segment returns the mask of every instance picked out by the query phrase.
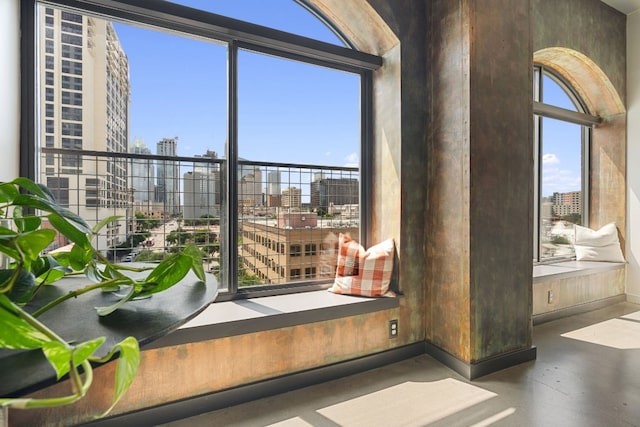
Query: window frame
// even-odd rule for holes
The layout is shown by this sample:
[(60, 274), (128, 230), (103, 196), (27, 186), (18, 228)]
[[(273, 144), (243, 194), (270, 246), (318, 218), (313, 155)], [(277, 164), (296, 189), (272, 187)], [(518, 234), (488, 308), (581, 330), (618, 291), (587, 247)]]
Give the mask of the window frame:
[[(582, 215), (583, 226), (589, 226), (589, 199), (591, 156), (592, 127), (600, 123), (602, 118), (590, 114), (587, 107), (578, 94), (568, 81), (552, 69), (548, 68), (541, 64), (534, 64), (533, 82), (534, 164), (534, 222), (533, 227), (534, 263), (540, 263), (555, 262), (566, 259), (572, 259), (576, 257), (555, 257), (541, 258), (541, 240), (540, 235), (542, 219), (541, 213), (543, 168), (542, 159), (542, 152), (543, 118), (549, 118), (582, 126), (581, 127), (581, 149)], [(553, 80), (568, 96), (578, 111), (571, 110), (545, 103), (543, 97), (545, 76)]]
[[(220, 270), (226, 270), (228, 290), (218, 299), (233, 299), (293, 292), (291, 286), (265, 287), (260, 291), (252, 291), (238, 288), (239, 255), (237, 245), (231, 242), (238, 236), (238, 183), (236, 179), (238, 167), (238, 74), (237, 69), (238, 53), (240, 49), (356, 74), (360, 76), (360, 233), (360, 241), (367, 247), (371, 234), (371, 222), (373, 183), (373, 72), (383, 65), (382, 57), (355, 50), (347, 41), (348, 48), (258, 25), (173, 3), (162, 1), (141, 3), (136, 0), (117, 0), (101, 2), (90, 0), (23, 0), (21, 4), (21, 70), (23, 78), (21, 84), (21, 94), (24, 101), (21, 105), (20, 175), (37, 179), (39, 171), (39, 155), (37, 121), (38, 100), (37, 65), (37, 5), (60, 7), (74, 12), (111, 20), (115, 19), (126, 23), (152, 26), (158, 29), (226, 43), (228, 47), (228, 142), (226, 152), (226, 201), (223, 205), (227, 222), (226, 226), (230, 237), (222, 243), (222, 249), (229, 255)], [(318, 289), (318, 285), (303, 284), (294, 286), (295, 291)], [(317, 11), (299, 3), (319, 18)], [(339, 37), (344, 40), (340, 32), (334, 30)], [(321, 19), (327, 26), (328, 21)]]

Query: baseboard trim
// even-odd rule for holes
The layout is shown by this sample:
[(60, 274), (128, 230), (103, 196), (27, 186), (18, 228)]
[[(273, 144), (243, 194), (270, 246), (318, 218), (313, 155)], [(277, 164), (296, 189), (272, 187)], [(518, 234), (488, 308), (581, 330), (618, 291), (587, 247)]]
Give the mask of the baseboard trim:
[(611, 305), (623, 302), (628, 300), (627, 295), (623, 294), (602, 299), (561, 309), (535, 315), (532, 316), (533, 325), (535, 326), (547, 322), (574, 315), (579, 314), (598, 309)]
[(209, 394), (194, 397), (180, 401), (172, 402), (163, 405), (93, 421), (84, 425), (96, 427), (120, 427), (124, 425), (153, 426), (178, 420), (266, 397), (325, 382), (380, 367), (424, 354), (424, 342), (416, 343), (360, 358), (267, 380)]
[(469, 380), (473, 380), (488, 374), (513, 366), (536, 359), (537, 354), (537, 350), (535, 346), (510, 352), (475, 363), (467, 363), (461, 360), (447, 352), (430, 343), (425, 342), (425, 352), (438, 361), (461, 375)]

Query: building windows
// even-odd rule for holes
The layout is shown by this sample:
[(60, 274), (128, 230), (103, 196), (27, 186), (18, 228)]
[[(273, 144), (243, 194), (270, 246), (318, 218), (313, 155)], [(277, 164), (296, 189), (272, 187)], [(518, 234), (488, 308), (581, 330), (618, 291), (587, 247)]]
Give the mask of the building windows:
[(81, 106), (82, 104), (82, 93), (78, 92), (73, 92), (63, 91), (61, 96), (63, 105), (64, 104), (69, 105)]
[(82, 121), (82, 109), (78, 108), (66, 107), (62, 106), (62, 118), (63, 120), (67, 120)]
[[(326, 32), (315, 41), (289, 32), (266, 31), (261, 27), (223, 19), (204, 10), (196, 14), (191, 8), (152, 1), (135, 7), (140, 22), (133, 22), (129, 8), (116, 1), (102, 6), (80, 1), (72, 12), (65, 9), (65, 1), (50, 0), (41, 6), (40, 27), (58, 31), (59, 38), (38, 40), (36, 56), (41, 69), (35, 76), (52, 90), (40, 90), (35, 111), (42, 115), (59, 112), (49, 120), (40, 119), (41, 162), (47, 165), (39, 179), (60, 187), (60, 182), (47, 180), (64, 174), (67, 201), (72, 199), (79, 215), (99, 219), (108, 215), (130, 217), (137, 212), (153, 212), (153, 216), (180, 227), (209, 227), (206, 231), (192, 229), (164, 237), (159, 247), (167, 253), (180, 250), (187, 241), (200, 245), (208, 271), (216, 272), (223, 292), (230, 297), (259, 288), (294, 288), (291, 282), (306, 281), (322, 287), (325, 277), (316, 273), (333, 269), (333, 262), (318, 252), (318, 244), (333, 246), (341, 231), (358, 237), (362, 222), (360, 203), (368, 204), (364, 187), (371, 185), (368, 155), (371, 135), (371, 98), (373, 71), (381, 65), (381, 58), (354, 51), (305, 8), (291, 2)], [(105, 250), (125, 240), (136, 225), (127, 218), (105, 243)], [(185, 124), (173, 134), (149, 137), (172, 121)], [(137, 64), (156, 64), (156, 68), (129, 68), (130, 57)], [(158, 139), (134, 144), (127, 135)], [(88, 185), (95, 176), (101, 179), (100, 189)], [(155, 90), (143, 92), (152, 76)], [(328, 144), (341, 152), (330, 157)], [(183, 147), (196, 143), (188, 155)]]
[(305, 279), (314, 279), (316, 276), (316, 267), (306, 267), (305, 270)]
[(46, 185), (53, 195), (58, 204), (64, 207), (69, 207), (69, 178), (52, 177), (48, 177), (46, 181)]
[(62, 56), (63, 58), (67, 58), (77, 60), (81, 60), (82, 58), (82, 48), (77, 46), (73, 46), (65, 44), (61, 46)]
[(316, 255), (317, 251), (317, 245), (314, 243), (307, 243), (309, 244), (305, 244), (305, 256), (311, 256)]
[(302, 255), (301, 246), (302, 245), (296, 244), (292, 244), (294, 245), (290, 245), (290, 256), (293, 257), (298, 257)]
[[(77, 90), (81, 91), (83, 87), (82, 82), (82, 78), (65, 75), (62, 75), (61, 78), (62, 84), (62, 88), (64, 89), (68, 89)], [(53, 76), (52, 79), (53, 81)]]
[(63, 122), (61, 123), (62, 131), (62, 135), (74, 136), (81, 137), (82, 135), (82, 124), (78, 123), (73, 123)]
[(301, 270), (297, 268), (295, 269), (291, 269), (290, 274), (290, 278), (291, 280), (295, 280), (300, 279), (301, 275)]
[(61, 34), (61, 39), (63, 43), (78, 46), (82, 46), (82, 36), (78, 36), (69, 34)]
[(568, 84), (556, 74), (540, 65), (534, 68), (534, 134), (536, 169), (535, 167), (534, 260), (539, 261), (561, 258), (570, 258), (574, 256), (574, 224), (588, 226), (589, 151), (591, 135), (591, 128), (599, 119), (588, 114), (583, 103)]
[(83, 63), (74, 61), (62, 60), (62, 65), (61, 69), (63, 73), (66, 73), (76, 75), (82, 75), (82, 64)]

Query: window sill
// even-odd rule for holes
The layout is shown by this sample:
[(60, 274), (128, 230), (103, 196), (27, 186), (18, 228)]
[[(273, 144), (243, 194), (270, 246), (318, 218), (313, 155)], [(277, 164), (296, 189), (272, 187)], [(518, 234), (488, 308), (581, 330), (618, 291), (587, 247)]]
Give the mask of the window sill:
[(173, 332), (144, 346), (145, 350), (233, 336), (353, 316), (399, 307), (399, 297), (369, 298), (334, 294), (325, 290), (213, 303), (197, 316)]
[(557, 279), (580, 276), (595, 273), (620, 269), (624, 268), (627, 263), (609, 262), (585, 261), (565, 261), (547, 264), (538, 264), (533, 267), (533, 284), (547, 281), (551, 279)]

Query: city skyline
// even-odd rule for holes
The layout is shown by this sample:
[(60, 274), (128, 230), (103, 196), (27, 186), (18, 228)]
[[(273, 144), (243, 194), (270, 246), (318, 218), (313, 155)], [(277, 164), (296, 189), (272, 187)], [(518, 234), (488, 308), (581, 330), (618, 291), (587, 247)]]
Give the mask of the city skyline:
[[(335, 166), (358, 166), (360, 141), (360, 88), (358, 75), (270, 57), (241, 49), (238, 60), (239, 94), (238, 149), (240, 157), (257, 161), (301, 163), (312, 163)], [(163, 138), (176, 136), (180, 138), (178, 156), (193, 156), (211, 149), (224, 157), (227, 134), (226, 87), (227, 56), (226, 47), (219, 43), (113, 22), (130, 64), (131, 97), (130, 116), (130, 139), (142, 139), (149, 145)], [(262, 2), (245, 0), (238, 2), (216, 2), (180, 1), (186, 5), (200, 7), (228, 16), (275, 27), (333, 43), (339, 43), (339, 39), (318, 19), (295, 2), (280, 0), (267, 6)], [(287, 15), (287, 21), (278, 17)]]

